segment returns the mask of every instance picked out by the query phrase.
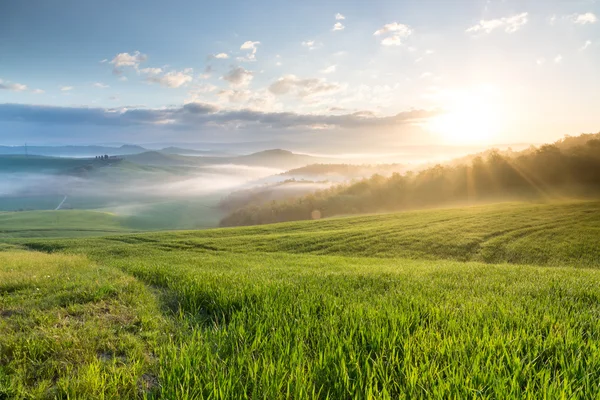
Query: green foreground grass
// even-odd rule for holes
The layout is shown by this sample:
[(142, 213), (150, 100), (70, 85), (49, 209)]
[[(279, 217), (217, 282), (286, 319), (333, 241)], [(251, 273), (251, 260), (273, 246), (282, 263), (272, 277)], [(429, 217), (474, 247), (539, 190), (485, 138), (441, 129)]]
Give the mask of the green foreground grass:
[(18, 238), (79, 237), (105, 235), (113, 233), (124, 233), (133, 231), (122, 225), (122, 218), (110, 213), (82, 210), (62, 210), (58, 211), (35, 211), (13, 212), (0, 212), (0, 240), (12, 238)]
[(556, 204), (511, 204), (448, 210), (436, 210), (236, 229), (127, 235), (96, 238), (49, 240), (20, 239), (4, 245), (0, 260), (0, 398), (150, 398), (173, 399), (237, 398), (596, 398), (600, 384), (600, 254), (600, 202), (571, 202)]

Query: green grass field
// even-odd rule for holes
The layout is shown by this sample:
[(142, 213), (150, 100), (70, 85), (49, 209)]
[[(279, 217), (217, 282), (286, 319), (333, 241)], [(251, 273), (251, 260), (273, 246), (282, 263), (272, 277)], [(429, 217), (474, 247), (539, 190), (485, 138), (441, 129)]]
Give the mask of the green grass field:
[(280, 398), (462, 398), (597, 398), (600, 378), (600, 202), (567, 202), (542, 204), (518, 203), (345, 218), (244, 228), (114, 235), (105, 237), (56, 239), (22, 238), (4, 239), (0, 254), (0, 398), (61, 398), (68, 399), (157, 398), (163, 399)]
[[(214, 197), (206, 196), (198, 200), (152, 201), (127, 203), (111, 207), (107, 207), (98, 200), (100, 208), (93, 210), (58, 210), (6, 212), (0, 211), (0, 240), (15, 238), (61, 238), (112, 235), (140, 231), (147, 231), (171, 229), (197, 229), (214, 227), (218, 225), (219, 219), (224, 215), (214, 205), (216, 201)], [(69, 198), (70, 204), (78, 204), (79, 199), (73, 201)], [(60, 203), (61, 197), (53, 206)], [(93, 205), (89, 201), (86, 205)]]
[(124, 227), (124, 219), (110, 213), (79, 210), (61, 210), (57, 211), (36, 211), (14, 212), (0, 212), (0, 240), (9, 238), (56, 237), (75, 237), (104, 235), (112, 233), (123, 233), (133, 230)]

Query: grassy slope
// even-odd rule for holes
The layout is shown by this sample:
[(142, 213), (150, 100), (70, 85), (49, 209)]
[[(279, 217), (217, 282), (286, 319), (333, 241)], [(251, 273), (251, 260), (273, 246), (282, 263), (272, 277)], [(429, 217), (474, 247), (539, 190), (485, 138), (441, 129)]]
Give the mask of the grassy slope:
[(130, 231), (122, 225), (123, 220), (115, 215), (103, 212), (72, 210), (54, 211), (0, 212), (0, 239), (20, 237), (20, 238), (43, 237), (72, 237), (102, 235), (113, 233), (122, 233)]
[[(61, 242), (56, 245), (80, 247), (85, 251), (114, 246), (117, 241), (133, 244), (153, 243), (155, 247), (167, 251), (180, 250), (249, 253), (261, 252), (372, 257), (427, 259), (450, 259), (460, 261), (481, 261), (491, 263), (515, 263), (547, 265), (599, 266), (600, 260), (600, 202), (581, 202), (548, 203), (510, 203), (451, 209), (427, 210), (378, 215), (286, 223), (264, 226), (190, 231), (149, 233), (131, 236), (91, 239), (87, 241)], [(45, 242), (49, 247), (53, 242)]]
[(91, 163), (90, 159), (76, 158), (66, 158), (41, 156), (7, 155), (0, 155), (0, 171), (4, 173), (15, 173), (19, 172), (38, 173), (55, 171), (65, 171)]
[[(598, 231), (600, 224), (600, 202), (569, 203), (544, 205), (510, 204), (463, 209), (426, 211), (246, 228), (56, 240), (19, 240), (13, 244), (54, 254), (4, 252), (0, 293), (2, 311), (0, 353), (0, 392), (16, 398), (21, 393), (89, 398), (118, 396), (129, 398), (151, 395), (162, 398), (333, 398), (518, 398), (537, 397), (594, 398), (600, 381), (600, 283)], [(69, 314), (70, 307), (81, 308), (90, 313), (65, 336), (54, 318)], [(142, 319), (130, 331), (116, 329), (121, 315)], [(67, 296), (81, 284), (86, 295), (62, 303), (54, 296)], [(62, 269), (46, 274), (55, 278), (42, 280), (38, 277), (59, 264)], [(81, 384), (95, 376), (103, 377), (94, 384)], [(64, 356), (81, 349), (82, 357)], [(105, 349), (109, 342), (122, 350)], [(561, 266), (518, 265), (532, 263)], [(110, 300), (112, 308), (99, 305)], [(27, 267), (39, 271), (34, 277)], [(100, 336), (93, 329), (106, 329)]]

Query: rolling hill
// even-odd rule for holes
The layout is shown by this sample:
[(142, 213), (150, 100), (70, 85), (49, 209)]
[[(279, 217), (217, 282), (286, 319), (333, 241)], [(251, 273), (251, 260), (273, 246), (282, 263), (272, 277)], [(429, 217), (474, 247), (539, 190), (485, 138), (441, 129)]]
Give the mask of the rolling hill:
[(0, 240), (8, 238), (21, 237), (31, 238), (36, 237), (72, 237), (105, 235), (115, 233), (133, 232), (133, 229), (129, 229), (124, 226), (124, 219), (110, 213), (82, 210), (68, 210), (66, 211), (37, 211), (15, 212), (0, 212)]
[(90, 145), (86, 146), (84, 145), (76, 146), (73, 145), (69, 146), (0, 146), (0, 155), (32, 155), (58, 157), (93, 157), (107, 154), (112, 156), (116, 156), (128, 154), (134, 154), (148, 151), (144, 148), (136, 145), (124, 145), (117, 147)]
[(166, 154), (162, 152), (155, 151), (127, 156), (124, 157), (129, 161), (140, 164), (149, 165), (172, 166), (202, 166), (207, 165), (230, 164), (287, 169), (296, 168), (310, 164), (331, 161), (327, 159), (301, 154), (297, 154), (289, 151), (277, 149), (273, 149), (242, 156), (190, 156), (174, 154)]
[(108, 398), (266, 398), (273, 399), (296, 398), (409, 398), (533, 398), (544, 392), (551, 398), (593, 398), (600, 383), (600, 243), (600, 202), (516, 203), (288, 223), (260, 227), (116, 235), (100, 238), (43, 239), (27, 238), (3, 239), (0, 252), (0, 395), (6, 398), (47, 397)]

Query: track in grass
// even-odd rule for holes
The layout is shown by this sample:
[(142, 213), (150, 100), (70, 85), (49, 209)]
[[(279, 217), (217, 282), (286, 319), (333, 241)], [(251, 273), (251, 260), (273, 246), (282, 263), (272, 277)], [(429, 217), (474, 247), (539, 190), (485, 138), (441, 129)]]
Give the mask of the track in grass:
[[(61, 335), (29, 336), (14, 328), (8, 337), (24, 358), (14, 357), (15, 351), (2, 353), (0, 380), (4, 393), (22, 393), (35, 398), (118, 394), (123, 398), (436, 398), (595, 398), (600, 381), (600, 279), (598, 238), (600, 202), (570, 202), (557, 204), (508, 204), (461, 209), (435, 210), (235, 229), (126, 235), (99, 238), (38, 240), (14, 240), (5, 247), (12, 267), (3, 269), (0, 281), (13, 282), (13, 289), (0, 293), (3, 308), (22, 309), (24, 314), (10, 313), (0, 319), (3, 327), (26, 323), (40, 332), (52, 331), (55, 321), (34, 317), (40, 306), (62, 316), (71, 306), (85, 310), (87, 324), (75, 325), (81, 340), (70, 343), (70, 351), (90, 346), (96, 351), (82, 351), (85, 357), (66, 360), (61, 352)], [(27, 270), (29, 263), (51, 268), (63, 265), (36, 304), (28, 301), (38, 283)], [(118, 380), (108, 377), (88, 393), (83, 386), (62, 386), (54, 382), (83, 382), (90, 365), (103, 373), (121, 367)], [(69, 277), (83, 287), (74, 305), (53, 302), (53, 293), (69, 293)], [(103, 356), (103, 339), (96, 343), (94, 337), (105, 337), (125, 349), (117, 358)], [(142, 329), (121, 331), (115, 328), (122, 315), (140, 319)], [(37, 357), (30, 349), (49, 349), (37, 364), (20, 361)], [(44, 365), (67, 365), (61, 372), (47, 366), (48, 375), (38, 376), (34, 372)], [(106, 301), (113, 305), (107, 315), (98, 311)], [(14, 252), (19, 247), (54, 253)], [(95, 326), (107, 328), (108, 336), (98, 335)], [(22, 381), (17, 391), (5, 382)]]

